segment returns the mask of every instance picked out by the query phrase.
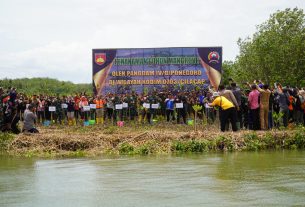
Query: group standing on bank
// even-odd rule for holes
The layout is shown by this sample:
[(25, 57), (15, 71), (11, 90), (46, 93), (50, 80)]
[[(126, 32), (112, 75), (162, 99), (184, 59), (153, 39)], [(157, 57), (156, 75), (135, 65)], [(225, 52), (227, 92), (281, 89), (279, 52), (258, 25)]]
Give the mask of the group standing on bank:
[(143, 93), (139, 94), (135, 92), (124, 94), (109, 93), (105, 95), (89, 96), (85, 94), (79, 94), (71, 96), (57, 96), (37, 95), (27, 96), (18, 92), (15, 88), (4, 89), (0, 87), (0, 121), (1, 131), (11, 131), (15, 133), (20, 133), (18, 125), (20, 119), (23, 123), (23, 131), (35, 133), (39, 130), (34, 126), (50, 123), (70, 125), (82, 125), (90, 121), (97, 125), (114, 124), (118, 122), (131, 121), (135, 121), (141, 124), (147, 123), (152, 124), (156, 121), (164, 120), (164, 124), (168, 122), (179, 124), (187, 124), (189, 119), (193, 119), (195, 112), (193, 106), (200, 105), (202, 109), (198, 114), (198, 119), (206, 119), (209, 124), (213, 124), (219, 114), (220, 125), (221, 131), (229, 130), (229, 122), (233, 131), (237, 131), (241, 129), (260, 130), (265, 130), (281, 126), (286, 127), (290, 124), (301, 125), (305, 125), (305, 92), (304, 88), (290, 87), (284, 87), (280, 84), (276, 84), (272, 87), (259, 81), (255, 81), (252, 85), (248, 83), (244, 85), (242, 90), (236, 83), (232, 82), (228, 86), (220, 85), (217, 91), (209, 88), (205, 88), (188, 91), (177, 91), (173, 92), (165, 91), (153, 91), (147, 94)]

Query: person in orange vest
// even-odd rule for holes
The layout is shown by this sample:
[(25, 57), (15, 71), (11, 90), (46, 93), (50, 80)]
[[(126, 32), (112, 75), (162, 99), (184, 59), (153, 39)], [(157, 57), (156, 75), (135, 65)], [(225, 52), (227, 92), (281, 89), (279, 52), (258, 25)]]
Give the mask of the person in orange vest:
[(103, 99), (102, 99), (101, 95), (98, 95), (96, 99), (95, 98), (94, 102), (96, 105), (96, 123), (99, 124), (101, 123), (102, 125), (104, 122), (104, 104), (107, 102)]

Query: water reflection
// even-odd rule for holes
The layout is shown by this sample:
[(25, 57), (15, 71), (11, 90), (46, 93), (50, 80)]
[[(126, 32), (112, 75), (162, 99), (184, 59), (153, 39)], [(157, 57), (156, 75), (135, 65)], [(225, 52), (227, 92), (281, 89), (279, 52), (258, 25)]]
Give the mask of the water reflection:
[(29, 159), (13, 158), (9, 156), (0, 156), (0, 206), (19, 206), (23, 203), (27, 201), (31, 201), (33, 197), (32, 196), (31, 188), (33, 183), (35, 160)]
[(105, 157), (97, 159), (36, 160), (1, 157), (0, 174), (0, 206), (113, 206), (217, 206), (221, 204), (227, 206), (235, 206), (254, 205), (259, 206), (278, 205), (285, 206), (293, 204), (298, 205), (305, 205), (305, 179), (304, 175), (305, 152), (291, 151), (280, 151), (282, 152), (233, 153), (169, 156), (137, 156)]

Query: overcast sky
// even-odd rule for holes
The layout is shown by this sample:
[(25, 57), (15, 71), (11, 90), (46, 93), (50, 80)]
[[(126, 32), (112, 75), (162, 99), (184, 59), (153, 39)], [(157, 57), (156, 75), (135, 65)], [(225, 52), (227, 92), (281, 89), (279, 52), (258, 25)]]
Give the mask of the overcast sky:
[(48, 77), (71, 81), (77, 83), (91, 83), (92, 62), (91, 58), (92, 48), (158, 47), (223, 46), (224, 60), (234, 60), (239, 51), (236, 43), (239, 37), (244, 38), (253, 34), (256, 30), (256, 25), (260, 24), (269, 18), (270, 14), (279, 10), (297, 7), (305, 9), (305, 0), (173, 0), (0, 0), (0, 78), (43, 77)]

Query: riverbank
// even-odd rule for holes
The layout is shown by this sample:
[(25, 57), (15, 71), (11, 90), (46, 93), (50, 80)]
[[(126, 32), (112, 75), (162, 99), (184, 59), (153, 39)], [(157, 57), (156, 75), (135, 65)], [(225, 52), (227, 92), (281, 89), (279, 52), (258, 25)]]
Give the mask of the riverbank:
[(16, 135), (0, 134), (0, 148), (10, 155), (32, 157), (32, 156), (45, 157), (88, 156), (98, 156), (104, 154), (142, 154), (140, 155), (153, 154), (186, 153), (198, 153), (210, 151), (237, 151), (254, 150), (277, 149), (305, 149), (305, 127), (286, 130), (258, 131), (257, 132), (251, 131), (229, 132), (221, 133), (219, 130), (212, 126), (199, 130), (195, 132), (191, 126), (179, 125), (160, 124), (152, 126), (148, 125), (139, 127), (136, 125), (120, 127), (112, 126), (103, 127), (99, 126), (77, 127), (58, 126), (42, 127), (39, 128), (40, 134), (22, 134)]

